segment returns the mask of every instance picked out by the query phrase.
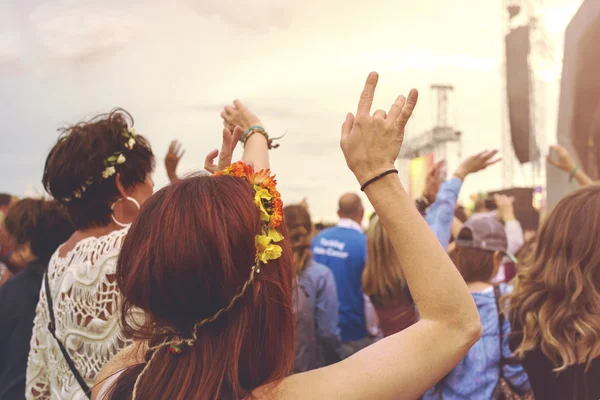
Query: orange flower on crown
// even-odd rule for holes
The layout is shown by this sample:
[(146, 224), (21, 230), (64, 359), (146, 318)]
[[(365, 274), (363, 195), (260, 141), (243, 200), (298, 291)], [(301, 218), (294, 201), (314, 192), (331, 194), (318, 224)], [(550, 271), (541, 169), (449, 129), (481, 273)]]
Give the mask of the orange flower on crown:
[(253, 167), (243, 162), (237, 162), (214, 175), (217, 176), (234, 176), (242, 178), (252, 185), (255, 193), (253, 201), (259, 211), (262, 224), (262, 231), (260, 235), (256, 235), (256, 260), (257, 264), (261, 262), (266, 264), (271, 260), (279, 259), (282, 253), (282, 248), (276, 244), (284, 239), (283, 236), (275, 230), (280, 226), (283, 219), (283, 205), (280, 194), (276, 188), (277, 181), (268, 169), (255, 172)]

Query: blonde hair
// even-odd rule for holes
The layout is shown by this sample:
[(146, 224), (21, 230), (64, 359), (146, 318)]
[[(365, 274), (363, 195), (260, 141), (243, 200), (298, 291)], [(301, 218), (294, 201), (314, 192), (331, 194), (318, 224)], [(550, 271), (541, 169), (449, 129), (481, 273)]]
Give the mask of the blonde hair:
[(557, 371), (564, 370), (570, 365), (586, 362), (588, 367), (600, 351), (600, 186), (592, 185), (566, 196), (549, 215), (540, 232), (535, 250), (521, 268), (514, 282), (515, 290), (505, 297), (509, 300), (511, 320), (519, 322), (522, 327), (522, 340), (515, 352), (516, 357), (522, 358), (530, 351), (539, 348), (553, 363)]
[(406, 284), (401, 265), (397, 257), (390, 240), (385, 230), (378, 217), (374, 216), (367, 231), (367, 258), (362, 280), (363, 292), (368, 296), (383, 300), (398, 300), (406, 298), (405, 290)]
[(312, 242), (312, 223), (310, 215), (307, 209), (300, 205), (290, 205), (283, 208), (285, 222), (287, 226), (288, 232), (292, 247), (293, 262), (297, 275), (303, 272), (308, 266), (312, 258), (311, 246)]

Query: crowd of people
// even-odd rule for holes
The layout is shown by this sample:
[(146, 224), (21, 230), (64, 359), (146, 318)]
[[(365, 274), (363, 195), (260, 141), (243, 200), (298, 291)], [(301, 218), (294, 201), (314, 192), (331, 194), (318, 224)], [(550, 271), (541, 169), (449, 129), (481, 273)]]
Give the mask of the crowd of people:
[[(347, 164), (376, 213), (367, 217), (360, 196), (350, 192), (339, 197), (337, 225), (327, 228), (314, 226), (307, 203), (284, 205), (270, 169), (269, 152), (277, 147), (257, 115), (237, 100), (223, 110), (222, 150), (210, 152), (201, 171), (182, 177), (176, 171), (184, 150), (174, 141), (164, 162), (171, 184), (154, 192), (155, 156), (148, 140), (134, 129), (133, 118), (121, 108), (64, 129), (47, 157), (41, 178), (49, 199), (20, 199), (0, 194), (0, 322), (0, 399), (94, 399), (98, 400), (153, 399), (477, 399), (600, 400), (600, 217), (600, 190), (562, 147), (554, 145), (550, 161), (583, 187), (564, 197), (548, 215), (538, 231), (527, 237), (515, 215), (513, 197), (495, 195), (492, 205), (469, 211), (457, 204), (463, 181), (499, 161), (498, 151), (484, 151), (463, 160), (450, 179), (442, 180), (443, 161), (435, 165), (427, 175), (424, 193), (414, 202), (401, 184), (395, 165), (403, 142), (404, 130), (419, 99), (416, 90), (397, 98), (388, 111), (371, 109), (379, 75), (369, 74), (355, 112), (347, 115), (341, 129), (341, 147)], [(243, 160), (233, 163), (233, 151), (241, 143)]]

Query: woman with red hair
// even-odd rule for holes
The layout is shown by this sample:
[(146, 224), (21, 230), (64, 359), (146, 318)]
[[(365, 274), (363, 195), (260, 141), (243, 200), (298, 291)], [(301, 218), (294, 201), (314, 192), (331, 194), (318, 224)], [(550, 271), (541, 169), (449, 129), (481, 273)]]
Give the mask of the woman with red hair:
[[(480, 336), (481, 330), (477, 309), (464, 281), (402, 187), (394, 165), (402, 144), (405, 126), (417, 101), (417, 92), (413, 90), (407, 99), (400, 95), (387, 114), (380, 109), (371, 116), (370, 109), (378, 77), (374, 72), (368, 78), (355, 117), (350, 113), (343, 124), (341, 144), (347, 163), (370, 200), (390, 236), (421, 317), (420, 321), (409, 328), (387, 338), (332, 366), (290, 376), (294, 360), (294, 317), (292, 307), (292, 290), (295, 272), (285, 226), (282, 222), (281, 204), (274, 180), (267, 171), (255, 172), (245, 164), (234, 164), (212, 177), (202, 176), (186, 178), (156, 193), (145, 203), (124, 242), (117, 267), (117, 281), (124, 297), (122, 324), (137, 341), (105, 366), (93, 394), (95, 399), (297, 399), (301, 398), (348, 399), (382, 399), (417, 398), (454, 368)], [(143, 311), (145, 318), (127, 318), (133, 308)]]

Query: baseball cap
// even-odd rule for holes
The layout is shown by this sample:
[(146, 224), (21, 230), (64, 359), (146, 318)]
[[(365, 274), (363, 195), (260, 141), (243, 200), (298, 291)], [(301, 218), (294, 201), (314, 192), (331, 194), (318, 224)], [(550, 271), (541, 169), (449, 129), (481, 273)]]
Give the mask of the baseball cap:
[(504, 227), (495, 217), (489, 216), (481, 216), (477, 218), (471, 218), (464, 224), (459, 233), (456, 242), (457, 247), (473, 248), (490, 251), (498, 251), (503, 253), (509, 257), (514, 263), (517, 259), (511, 254), (508, 253), (508, 242)]

